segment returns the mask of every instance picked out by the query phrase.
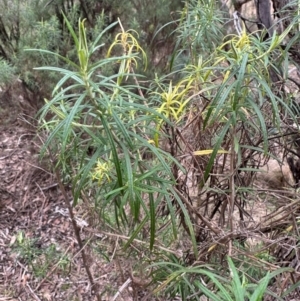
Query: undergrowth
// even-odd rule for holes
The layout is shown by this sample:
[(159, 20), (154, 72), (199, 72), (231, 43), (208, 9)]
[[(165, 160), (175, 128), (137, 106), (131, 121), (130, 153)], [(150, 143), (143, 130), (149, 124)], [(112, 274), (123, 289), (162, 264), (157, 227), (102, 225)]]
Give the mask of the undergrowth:
[(48, 273), (54, 268), (63, 275), (67, 275), (71, 263), (68, 255), (58, 250), (58, 246), (54, 244), (50, 244), (47, 248), (42, 249), (39, 245), (38, 238), (32, 238), (26, 237), (22, 231), (19, 231), (15, 236), (15, 240), (12, 244), (12, 252), (16, 254), (18, 259), (23, 263), (29, 267), (29, 271), (33, 273), (34, 276), (41, 279), (47, 276)]
[[(283, 164), (289, 151), (295, 147), (294, 141), (285, 137), (293, 137), (292, 125), (298, 125), (298, 116), (290, 107), (290, 99), (284, 88), (284, 80), (279, 84), (273, 82), (271, 74), (288, 61), (288, 53), (282, 50), (282, 43), (288, 38), (292, 25), (265, 40), (258, 32), (248, 32), (245, 26), (237, 26), (237, 32), (222, 39), (211, 38), (221, 34), (222, 17), (217, 13), (214, 1), (187, 1), (178, 24), (178, 42), (170, 62), (171, 73), (146, 82), (136, 71), (147, 67), (147, 55), (138, 42), (138, 33), (125, 29), (120, 19), (102, 31), (92, 43), (88, 43), (85, 21), (79, 20), (77, 33), (65, 16), (65, 21), (76, 50), (76, 59), (42, 49), (30, 50), (52, 56), (65, 63), (67, 67), (46, 66), (35, 69), (59, 74), (60, 78), (40, 112), (40, 130), (47, 136), (41, 155), (50, 158), (70, 215), (84, 261), (84, 251), (73, 208), (80, 203), (89, 203), (94, 227), (110, 229), (105, 234), (122, 240), (122, 251), (145, 263), (153, 281), (148, 282), (150, 294), (157, 296), (180, 297), (184, 300), (199, 300), (203, 294), (212, 300), (261, 300), (268, 294), (281, 300), (296, 287), (297, 281), (292, 277), (289, 284), (278, 293), (272, 291), (272, 282), (292, 273), (294, 267), (279, 268), (272, 244), (276, 245), (278, 236), (296, 245), (298, 229), (296, 221), (298, 201), (291, 186), (288, 190), (287, 202), (288, 212), (274, 211), (257, 222), (252, 218), (251, 203), (255, 202), (258, 191), (254, 185), (256, 175), (271, 157)], [(100, 58), (96, 54), (104, 46), (101, 42), (107, 32), (116, 26), (119, 30), (106, 55)], [(66, 184), (72, 187), (72, 205), (67, 197)], [(88, 266), (85, 262), (86, 271), (93, 286), (94, 280)], [(108, 75), (103, 70), (117, 70)], [(278, 145), (285, 146), (283, 152), (278, 150)], [(115, 258), (106, 254), (107, 261)], [(138, 282), (130, 274), (132, 283)], [(141, 247), (136, 253), (136, 244)], [(174, 65), (180, 61), (180, 68)], [(252, 253), (253, 244), (257, 249)], [(250, 242), (260, 240), (260, 244)], [(98, 301), (101, 294), (98, 290)], [(205, 41), (206, 49), (201, 41)]]

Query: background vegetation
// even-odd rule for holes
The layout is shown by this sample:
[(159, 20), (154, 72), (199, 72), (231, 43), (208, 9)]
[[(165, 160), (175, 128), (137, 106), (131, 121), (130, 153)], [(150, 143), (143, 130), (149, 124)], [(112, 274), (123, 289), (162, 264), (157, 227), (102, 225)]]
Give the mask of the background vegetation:
[[(298, 277), (298, 231), (300, 160), (298, 115), (299, 77), (291, 77), (291, 70), (299, 70), (299, 2), (292, 1), (283, 5), (273, 1), (274, 15), (271, 6), (250, 5), (252, 15), (242, 8), (248, 1), (235, 1), (231, 4), (220, 1), (200, 0), (178, 1), (57, 1), (1, 1), (0, 32), (0, 82), (4, 91), (12, 91), (18, 81), (28, 104), (38, 110), (39, 132), (45, 139), (40, 155), (51, 164), (69, 213), (90, 282), (94, 286), (94, 279), (89, 267), (74, 209), (88, 203), (87, 221), (92, 227), (122, 236), (122, 256), (135, 258), (147, 268), (147, 296), (170, 298), (178, 296), (183, 300), (199, 300), (204, 294), (211, 300), (261, 300), (265, 298), (288, 298), (297, 293)], [(257, 176), (272, 158), (279, 167), (265, 180), (267, 187), (258, 186)], [(21, 238), (16, 247), (28, 254), (32, 244)], [(276, 290), (276, 286), (283, 278), (285, 285)], [(138, 242), (142, 251), (137, 252), (133, 245)], [(267, 214), (253, 209), (262, 206)], [(97, 289), (98, 301), (103, 292)], [(290, 177), (282, 171), (287, 167)], [(72, 204), (67, 194), (71, 190)]]

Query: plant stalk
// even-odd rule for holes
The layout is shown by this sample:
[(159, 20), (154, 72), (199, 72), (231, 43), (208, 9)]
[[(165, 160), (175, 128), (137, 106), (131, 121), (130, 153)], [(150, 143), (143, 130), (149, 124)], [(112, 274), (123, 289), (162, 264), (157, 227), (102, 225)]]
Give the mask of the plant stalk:
[[(80, 230), (76, 222), (75, 217), (71, 203), (69, 200), (67, 193), (61, 179), (61, 176), (56, 166), (54, 169), (55, 174), (58, 184), (63, 196), (65, 204), (68, 209), (69, 215), (71, 219), (72, 224), (76, 239), (79, 247), (79, 251), (81, 255), (84, 267), (86, 271), (89, 281), (91, 285), (91, 288), (95, 290), (96, 298), (97, 296), (97, 301), (101, 301), (101, 297), (98, 291), (98, 287), (95, 284), (93, 277), (89, 268), (88, 263), (87, 257), (84, 249), (84, 245), (81, 238), (80, 234)], [(55, 164), (54, 160), (51, 153), (49, 151), (52, 164)]]
[[(233, 214), (235, 198), (235, 140), (234, 140), (236, 132), (236, 127), (234, 124), (231, 133), (231, 141), (230, 162), (230, 167), (229, 188), (229, 194), (230, 192), (229, 199), (229, 208), (228, 221), (228, 225), (232, 233), (234, 229), (233, 222)], [(231, 256), (231, 241), (230, 239), (229, 246), (229, 254), (227, 255)]]

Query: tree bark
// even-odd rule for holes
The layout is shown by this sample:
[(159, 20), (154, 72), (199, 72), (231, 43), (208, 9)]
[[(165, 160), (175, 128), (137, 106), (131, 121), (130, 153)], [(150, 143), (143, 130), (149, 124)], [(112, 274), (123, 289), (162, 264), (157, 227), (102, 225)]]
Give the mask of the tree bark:
[(266, 29), (268, 33), (265, 37), (266, 38), (267, 38), (273, 35), (274, 30), (273, 27), (273, 22), (271, 12), (271, 4), (269, 0), (257, 0), (256, 3), (257, 14), (258, 22), (258, 29), (262, 29), (260, 30)]

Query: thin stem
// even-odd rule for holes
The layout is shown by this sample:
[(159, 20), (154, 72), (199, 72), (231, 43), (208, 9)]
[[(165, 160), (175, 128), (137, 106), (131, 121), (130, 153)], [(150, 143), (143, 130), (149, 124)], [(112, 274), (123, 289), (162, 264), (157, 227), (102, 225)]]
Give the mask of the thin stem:
[[(233, 213), (235, 198), (235, 156), (234, 139), (236, 132), (236, 126), (234, 125), (232, 130), (231, 133), (231, 145), (230, 164), (230, 170), (229, 187), (229, 191), (230, 195), (229, 198), (229, 207), (228, 224), (231, 231), (231, 233), (234, 229), (233, 228)], [(231, 255), (230, 253), (229, 256)]]
[[(73, 210), (73, 208), (69, 199), (67, 193), (63, 184), (61, 178), (59, 171), (57, 167), (54, 168), (55, 175), (58, 183), (58, 184), (63, 196), (65, 204), (68, 209), (76, 239), (79, 247), (79, 251), (81, 255), (83, 263), (85, 269), (90, 283), (92, 288), (98, 290), (97, 286), (96, 286), (92, 275), (89, 268), (88, 263), (87, 257), (84, 249), (84, 245), (81, 238), (80, 234), (80, 230), (76, 223), (75, 216)], [(96, 291), (96, 296), (98, 301), (101, 301), (101, 297), (98, 291)], [(50, 158), (51, 160), (55, 167), (55, 162), (52, 155), (49, 150)]]

